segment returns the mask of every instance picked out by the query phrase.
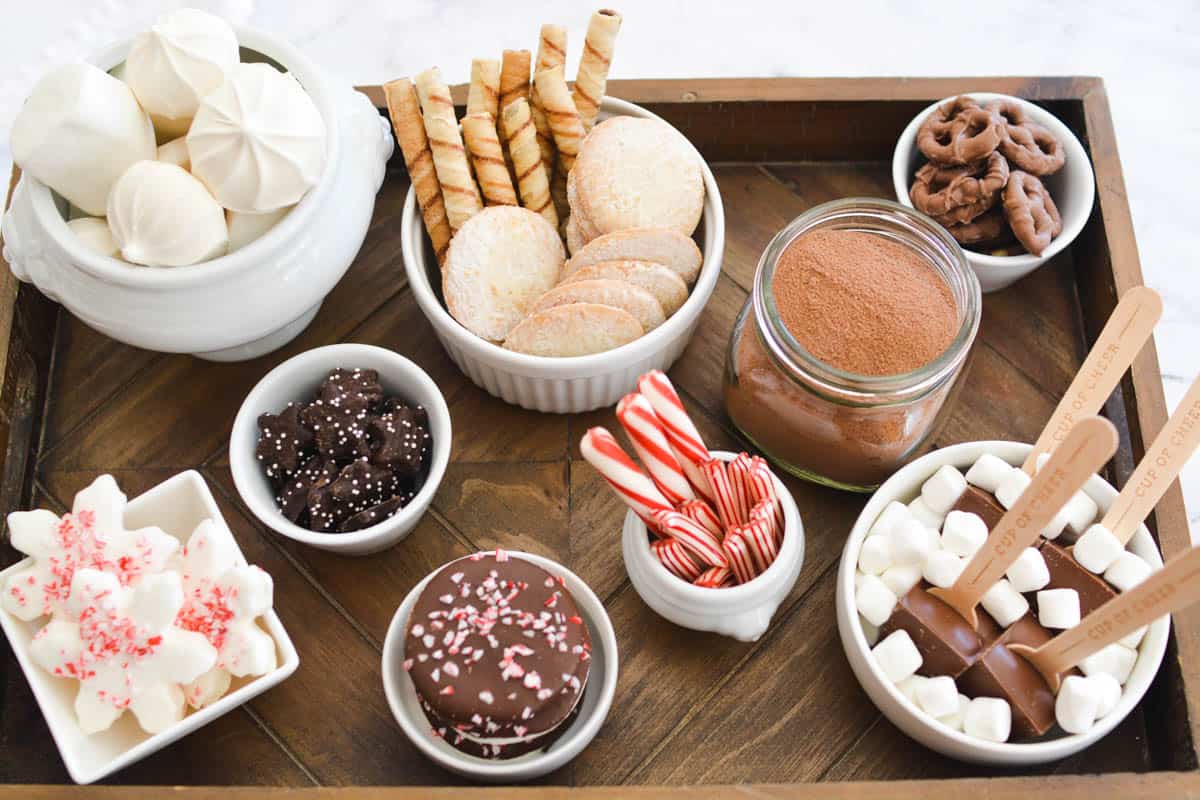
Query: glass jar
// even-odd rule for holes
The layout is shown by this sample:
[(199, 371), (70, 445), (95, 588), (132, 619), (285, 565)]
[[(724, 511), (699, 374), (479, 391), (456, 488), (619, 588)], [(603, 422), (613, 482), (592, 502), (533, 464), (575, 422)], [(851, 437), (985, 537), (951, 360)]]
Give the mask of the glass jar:
[[(965, 364), (980, 323), (982, 291), (957, 242), (940, 225), (924, 215), (893, 202), (874, 199), (850, 198), (819, 205), (792, 221), (771, 240), (758, 262), (752, 292), (736, 321), (730, 340), (724, 379), (724, 399), (729, 416), (737, 428), (780, 468), (800, 477), (839, 489), (870, 492), (915, 454), (932, 435)], [(780, 256), (794, 239), (813, 230), (853, 230), (882, 236), (915, 250), (943, 278), (952, 293), (960, 327), (947, 349), (928, 363), (909, 373), (883, 376), (856, 375), (820, 361), (802, 347), (781, 321), (773, 292), (775, 270)]]

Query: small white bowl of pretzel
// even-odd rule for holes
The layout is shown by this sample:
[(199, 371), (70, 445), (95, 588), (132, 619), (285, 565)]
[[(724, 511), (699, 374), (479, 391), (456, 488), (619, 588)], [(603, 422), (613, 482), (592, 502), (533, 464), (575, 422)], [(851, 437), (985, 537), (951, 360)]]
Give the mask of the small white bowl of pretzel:
[(402, 216), (402, 249), (407, 277), (417, 301), (451, 358), (474, 383), (507, 402), (544, 412), (575, 413), (613, 404), (649, 369), (666, 369), (684, 352), (719, 276), (724, 246), (724, 212), (716, 180), (696, 149), (676, 130), (647, 109), (603, 95), (620, 15), (605, 9), (593, 14), (574, 86), (565, 81), (566, 30), (557, 25), (543, 25), (536, 61), (527, 50), (505, 50), (501, 60), (474, 59), (465, 117), (459, 122), (449, 91), (436, 68), (384, 85), (392, 122), (413, 183)]

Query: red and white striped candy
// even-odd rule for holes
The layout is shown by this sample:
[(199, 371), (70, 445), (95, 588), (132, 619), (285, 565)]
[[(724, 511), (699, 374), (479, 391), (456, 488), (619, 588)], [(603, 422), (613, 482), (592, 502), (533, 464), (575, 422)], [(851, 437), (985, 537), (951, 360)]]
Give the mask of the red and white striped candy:
[(663, 539), (651, 542), (651, 548), (655, 555), (667, 570), (681, 579), (691, 582), (698, 578), (704, 570), (704, 566), (698, 563), (681, 544), (677, 539)]
[(777, 526), (776, 521), (774, 508), (769, 500), (761, 500), (755, 504), (751, 510), (750, 515), (751, 522), (761, 522), (766, 525), (772, 537), (777, 544), (781, 543), (782, 539), (782, 535)]
[(749, 511), (753, 505), (750, 482), (753, 463), (749, 455), (745, 453), (741, 453), (725, 465), (732, 487), (738, 518), (738, 524), (744, 524), (749, 522)]
[(751, 502), (769, 501), (773, 511), (777, 536), (782, 537), (784, 523), (782, 507), (779, 499), (774, 477), (767, 461), (759, 456), (751, 458), (752, 464), (750, 479)]
[(734, 493), (734, 489), (725, 463), (717, 459), (709, 459), (700, 466), (713, 492), (715, 507), (723, 527), (728, 529), (740, 524), (737, 502)]
[(755, 561), (756, 569), (760, 573), (766, 570), (774, 561), (778, 554), (778, 545), (767, 524), (761, 521), (755, 521), (744, 526), (740, 529), (750, 547)]
[(592, 428), (585, 433), (580, 442), (580, 449), (583, 456), (605, 479), (626, 504), (654, 530), (654, 515), (656, 511), (673, 511), (673, 507), (648, 477), (636, 465), (622, 449), (610, 432), (603, 428)]
[(707, 588), (719, 588), (728, 585), (733, 585), (732, 574), (729, 569), (720, 567), (712, 567), (702, 573), (700, 576), (693, 580), (694, 585)]
[(711, 566), (727, 566), (726, 554), (722, 549), (720, 540), (700, 525), (677, 511), (659, 511), (654, 514), (654, 521), (665, 534), (676, 539), (704, 563)]
[(757, 574), (751, 549), (746, 539), (739, 530), (732, 530), (727, 533), (722, 545), (728, 560), (728, 565), (740, 585), (746, 583), (754, 578)]
[(699, 524), (715, 536), (719, 540), (724, 536), (724, 529), (717, 514), (705, 500), (695, 499), (679, 504), (678, 511)]
[(708, 450), (669, 379), (662, 371), (655, 370), (640, 376), (638, 383), (639, 391), (648, 401), (654, 410), (677, 458), (689, 481), (700, 496), (713, 500), (712, 492), (699, 468), (702, 463), (710, 457)]
[(616, 415), (630, 438), (637, 453), (653, 481), (668, 501), (674, 505), (693, 499), (695, 495), (687, 478), (669, 443), (660, 421), (649, 401), (641, 394), (631, 393), (622, 398), (616, 409)]

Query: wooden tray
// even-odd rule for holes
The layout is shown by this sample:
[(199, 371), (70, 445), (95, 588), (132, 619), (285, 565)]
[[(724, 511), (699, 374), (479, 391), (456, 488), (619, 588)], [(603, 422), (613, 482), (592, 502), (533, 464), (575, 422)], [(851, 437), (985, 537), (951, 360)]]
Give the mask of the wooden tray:
[[(649, 611), (630, 587), (618, 552), (622, 508), (578, 454), (576, 442), (590, 424), (614, 425), (611, 409), (572, 417), (543, 415), (507, 406), (472, 385), (447, 359), (405, 285), (398, 243), (400, 211), (409, 185), (397, 157), (378, 199), (373, 227), (355, 264), (305, 334), (280, 352), (243, 364), (217, 364), (132, 349), (96, 334), (0, 268), (0, 352), (5, 359), (0, 431), (7, 446), (0, 476), (0, 510), (44, 506), (59, 510), (98, 472), (112, 472), (131, 496), (183, 469), (199, 467), (213, 487), (248, 558), (275, 576), (277, 608), (302, 657), (295, 677), (199, 732), (115, 776), (113, 783), (291, 786), (452, 784), (457, 780), (422, 757), (400, 732), (386, 704), (380, 681), (380, 648), (389, 619), (406, 592), (431, 569), (470, 550), (500, 546), (545, 554), (576, 570), (605, 601), (619, 635), (622, 664), (616, 701), (601, 734), (578, 759), (543, 782), (555, 786), (777, 783), (760, 791), (775, 797), (830, 797), (816, 782), (955, 778), (948, 784), (855, 784), (864, 796), (922, 796), (929, 792), (1013, 794), (1054, 787), (1072, 797), (1113, 792), (1177, 796), (1200, 790), (1195, 771), (1200, 687), (1200, 611), (1178, 614), (1165, 665), (1145, 702), (1111, 736), (1074, 758), (1024, 774), (961, 764), (924, 750), (883, 720), (848, 670), (835, 628), (834, 585), (841, 545), (865, 498), (790, 480), (809, 535), (807, 558), (800, 580), (760, 642), (747, 644), (679, 629)], [(1104, 88), (1093, 78), (614, 81), (611, 94), (647, 105), (679, 127), (711, 162), (723, 193), (728, 222), (725, 270), (690, 348), (671, 374), (712, 447), (743, 449), (722, 411), (719, 386), (729, 330), (747, 292), (760, 251), (777, 229), (815, 203), (851, 195), (891, 197), (890, 160), (895, 139), (914, 114), (933, 99), (972, 89), (1012, 93), (1044, 103), (1079, 134), (1095, 163), (1099, 199), (1089, 224), (1070, 250), (1010, 290), (988, 296), (967, 384), (937, 446), (974, 439), (1034, 439), (1120, 293), (1142, 282)], [(340, 558), (281, 539), (254, 523), (231, 484), (226, 448), (231, 422), (244, 395), (269, 368), (304, 349), (343, 340), (382, 344), (422, 364), (442, 387), (456, 424), (451, 465), (430, 512), (408, 540), (388, 552), (365, 558)], [(10, 652), (0, 659), (0, 784), (54, 784), (68, 781), (41, 715)], [(1166, 417), (1155, 352), (1148, 347), (1107, 408), (1124, 440), (1110, 475), (1120, 486)], [(1167, 557), (1189, 545), (1182, 495), (1175, 486), (1159, 506), (1154, 525)], [(58, 796), (62, 790), (9, 787), (0, 797)], [(338, 797), (379, 797), (389, 793), (365, 789)], [(627, 787), (596, 792), (606, 797), (627, 796)], [(494, 797), (542, 796), (493, 789)], [(197, 789), (190, 796), (226, 796), (221, 791)], [(2, 565), (18, 558), (5, 543)]]

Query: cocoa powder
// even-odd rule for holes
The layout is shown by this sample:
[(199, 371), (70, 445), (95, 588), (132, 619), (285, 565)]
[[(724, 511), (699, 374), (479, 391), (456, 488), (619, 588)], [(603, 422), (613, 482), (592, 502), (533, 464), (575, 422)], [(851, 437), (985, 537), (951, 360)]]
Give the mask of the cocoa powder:
[(818, 360), (850, 373), (869, 376), (885, 376), (911, 372), (936, 358), (950, 345), (960, 324), (950, 287), (921, 255), (904, 245), (878, 235), (850, 230), (822, 230), (803, 234), (791, 242), (778, 259), (772, 287), (781, 321), (800, 344)]

